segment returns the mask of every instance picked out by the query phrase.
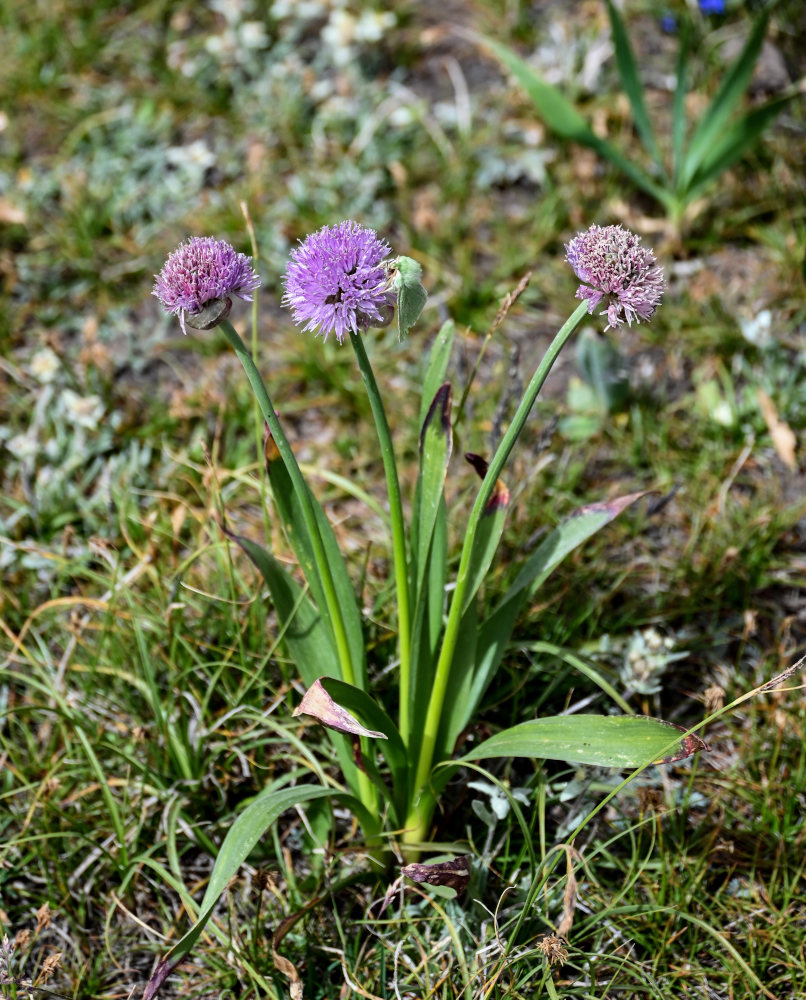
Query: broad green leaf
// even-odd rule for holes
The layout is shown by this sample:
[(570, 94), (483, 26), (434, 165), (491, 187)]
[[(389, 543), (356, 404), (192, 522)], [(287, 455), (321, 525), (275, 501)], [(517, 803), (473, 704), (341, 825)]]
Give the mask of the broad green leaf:
[(766, 33), (770, 10), (765, 8), (759, 15), (741, 52), (724, 77), (715, 95), (695, 129), (686, 155), (682, 181), (684, 189), (688, 188), (706, 156), (715, 144), (719, 142), (728, 120), (746, 91)]
[(304, 785), (291, 788), (278, 788), (275, 782), (257, 795), (233, 822), (218, 853), (196, 923), (173, 947), (159, 963), (145, 989), (143, 1000), (152, 1000), (171, 971), (195, 944), (212, 915), (220, 896), (261, 837), (286, 810), (302, 803), (324, 797), (336, 798), (348, 806), (369, 829), (373, 828), (372, 818), (359, 801), (343, 792), (317, 785)]
[[(486, 576), (500, 541), (510, 501), (510, 493), (502, 480), (498, 480), (478, 522), (476, 533), (473, 539), (468, 570), (468, 582), (466, 586), (462, 613), (475, 598)], [(487, 474), (488, 464), (482, 457), (471, 453), (466, 453), (465, 457), (483, 480)]]
[(403, 823), (408, 806), (408, 759), (405, 747), (395, 724), (386, 712), (370, 695), (358, 688), (343, 681), (330, 678), (322, 678), (322, 685), (338, 704), (355, 713), (366, 725), (384, 733), (387, 739), (376, 747), (385, 757), (391, 771), (394, 794), (394, 801), (398, 823)]
[(434, 525), (443, 495), (445, 478), (452, 448), (451, 404), (452, 392), (450, 383), (445, 382), (436, 392), (423, 424), (420, 436), (420, 466), (417, 495), (418, 499), (416, 511), (417, 543), (414, 553), (416, 572), (415, 594), (419, 598), (426, 572)]
[(584, 506), (550, 533), (523, 565), (505, 596), (480, 627), (472, 688), (465, 703), (467, 720), (474, 714), (503, 657), (518, 616), (526, 600), (532, 595), (560, 563), (575, 549), (649, 491), (642, 491), (608, 501)]
[(623, 769), (682, 760), (703, 749), (710, 749), (695, 735), (681, 736), (686, 730), (662, 720), (636, 716), (569, 715), (530, 720), (498, 733), (463, 756), (458, 762), (495, 757), (525, 757), (557, 760)]
[(392, 285), (397, 294), (397, 317), (399, 337), (401, 341), (406, 339), (409, 330), (416, 322), (427, 300), (427, 293), (421, 281), (422, 267), (418, 262), (402, 255), (393, 262), (394, 275)]
[(226, 535), (237, 543), (249, 557), (261, 574), (268, 587), (272, 602), (281, 626), (281, 640), (295, 664), (306, 687), (310, 687), (320, 676), (340, 677), (340, 669), (333, 642), (318, 610), (303, 590), (276, 559), (260, 545), (225, 528)]
[(633, 50), (623, 21), (611, 0), (607, 0), (607, 7), (610, 20), (617, 64), (622, 86), (630, 102), (636, 128), (650, 156), (662, 173), (663, 161), (655, 139), (644, 99), (643, 91)]
[(739, 159), (757, 140), (766, 127), (783, 109), (796, 94), (788, 94), (764, 105), (744, 116), (727, 128), (705, 155), (686, 193), (688, 201), (692, 200), (718, 176)]
[[(329, 631), (333, 636), (333, 625), (329, 618), (320, 569), (315, 563), (310, 535), (303, 515), (300, 499), (296, 494), (285, 466), (269, 436), (266, 446), (266, 465), (276, 509), (280, 514), (286, 536), (296, 555), (314, 597), (315, 602)], [(316, 522), (348, 642), (355, 679), (363, 688), (367, 686), (366, 664), (362, 625), (353, 587), (331, 525), (312, 492), (308, 490)]]
[(567, 100), (557, 88), (547, 82), (526, 62), (505, 46), (485, 36), (483, 42), (522, 85), (544, 123), (561, 138), (575, 141), (592, 149), (615, 165), (638, 186), (664, 204), (670, 203), (671, 196), (662, 186), (653, 181), (649, 174), (605, 140), (597, 136), (571, 102)]
[(419, 426), (422, 427), (437, 391), (444, 382), (450, 358), (455, 332), (455, 323), (451, 320), (447, 320), (440, 329), (431, 347), (428, 363), (423, 380), (423, 387), (421, 399), (419, 419)]

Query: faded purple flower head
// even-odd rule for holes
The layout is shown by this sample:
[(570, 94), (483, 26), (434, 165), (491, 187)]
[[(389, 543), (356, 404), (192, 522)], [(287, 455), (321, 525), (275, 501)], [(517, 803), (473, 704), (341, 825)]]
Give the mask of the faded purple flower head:
[(602, 313), (607, 315), (608, 324), (605, 329), (650, 319), (660, 302), (665, 286), (662, 269), (657, 265), (653, 251), (640, 246), (640, 238), (622, 227), (593, 225), (589, 230), (576, 236), (566, 247), (566, 258), (578, 278), (587, 284), (580, 285), (576, 293), (578, 299), (587, 299), (589, 314), (604, 300), (607, 307)]
[(348, 332), (358, 333), (372, 326), (383, 326), (390, 321), (396, 294), (389, 288), (389, 273), (384, 261), (391, 251), (388, 245), (379, 239), (375, 232), (352, 221), (345, 221), (335, 226), (323, 228), (307, 237), (291, 253), (285, 276), (285, 293), (281, 303), (292, 308), (295, 324), (305, 324), (303, 330), (321, 330), (324, 339), (332, 330), (340, 344)]
[(252, 267), (251, 258), (237, 252), (227, 242), (210, 237), (191, 237), (170, 255), (155, 281), (153, 292), (168, 313), (177, 314), (184, 333), (186, 318), (193, 328), (206, 329), (216, 325), (227, 316), (231, 307), (231, 295), (252, 302), (252, 293), (260, 286), (260, 280)]

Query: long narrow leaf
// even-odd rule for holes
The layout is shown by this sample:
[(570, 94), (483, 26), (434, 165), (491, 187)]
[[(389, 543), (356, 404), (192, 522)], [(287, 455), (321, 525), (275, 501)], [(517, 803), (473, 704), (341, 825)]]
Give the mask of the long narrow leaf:
[(444, 382), (450, 358), (455, 332), (455, 323), (451, 320), (447, 320), (441, 327), (431, 348), (428, 363), (423, 380), (423, 388), (420, 407), (419, 426), (423, 426), (426, 416), (438, 389)]
[(664, 204), (668, 204), (672, 196), (642, 169), (605, 140), (597, 136), (571, 102), (567, 100), (557, 88), (547, 82), (526, 62), (502, 44), (485, 37), (483, 42), (515, 77), (527, 93), (544, 123), (561, 138), (574, 141), (591, 148), (618, 168), (638, 186)]
[(447, 509), (443, 495), (435, 520), (427, 563), (427, 573), (417, 602), (412, 630), (411, 660), (412, 664), (410, 745), (418, 745), (433, 682), (434, 669), (443, 625), (447, 571)]
[(338, 704), (355, 713), (367, 725), (383, 732), (386, 736), (386, 741), (379, 743), (377, 748), (385, 757), (389, 766), (393, 781), (395, 807), (398, 813), (398, 822), (402, 824), (408, 803), (408, 756), (399, 732), (393, 721), (381, 706), (364, 691), (345, 682), (331, 678), (322, 678), (322, 685)]
[(637, 63), (623, 20), (611, 0), (606, 0), (615, 50), (615, 56), (623, 89), (629, 99), (636, 128), (650, 156), (660, 171), (664, 172), (663, 163), (651, 125), (638, 72)]
[(465, 703), (467, 719), (474, 713), (500, 664), (519, 614), (525, 602), (568, 555), (648, 492), (642, 491), (615, 499), (582, 507), (551, 532), (524, 564), (506, 595), (482, 624), (479, 633), (473, 683)]
[(686, 155), (682, 181), (684, 189), (688, 187), (709, 151), (719, 139), (728, 121), (747, 89), (766, 33), (770, 12), (765, 8), (758, 17), (740, 54), (729, 69), (708, 108), (695, 129)]
[(676, 82), (672, 110), (672, 156), (673, 188), (677, 191), (683, 167), (683, 154), (686, 131), (686, 107), (685, 102), (686, 96), (688, 72), (689, 30), (688, 20), (684, 20), (680, 30), (679, 45), (676, 73)]
[(278, 790), (275, 783), (263, 790), (234, 821), (225, 838), (215, 862), (196, 923), (173, 947), (158, 964), (145, 989), (143, 1000), (152, 1000), (171, 971), (195, 944), (212, 914), (220, 896), (258, 841), (284, 811), (294, 806), (316, 799), (328, 797), (346, 800), (350, 808), (372, 826), (371, 819), (360, 802), (342, 792), (317, 785), (306, 785)]
[[(313, 556), (313, 548), (299, 498), (293, 488), (288, 471), (273, 447), (273, 442), (269, 438), (266, 450), (266, 465), (275, 505), (281, 517), (286, 535), (299, 561), (325, 623), (332, 635), (333, 626), (329, 619), (321, 578)], [(367, 686), (366, 662), (362, 626), (353, 588), (340, 550), (331, 526), (319, 503), (309, 490), (317, 527), (332, 579), (338, 605), (348, 642), (355, 679), (363, 688)]]
[(498, 733), (463, 756), (460, 760), (475, 760), (493, 757), (525, 757), (556, 760), (617, 768), (636, 768), (649, 763), (670, 763), (684, 759), (708, 746), (695, 735), (680, 736), (681, 729), (673, 724), (657, 719), (635, 716), (571, 715), (530, 720)]
[(451, 384), (446, 382), (436, 392), (423, 423), (420, 438), (420, 467), (418, 483), (418, 501), (416, 513), (417, 533), (417, 546), (413, 553), (416, 566), (415, 595), (419, 596), (425, 578), (434, 525), (443, 495), (445, 478), (452, 449), (451, 407), (452, 397)]
[(783, 109), (795, 95), (789, 94), (772, 101), (756, 109), (743, 117), (729, 127), (704, 157), (686, 192), (687, 200), (692, 200), (720, 174), (738, 160), (757, 140), (766, 127)]
[[(281, 637), (307, 689), (321, 676), (340, 677), (340, 666), (331, 633), (324, 623), (321, 615), (305, 593), (275, 558), (259, 544), (224, 529), (226, 534), (239, 544), (260, 572), (269, 589), (272, 601), (282, 629)], [(349, 743), (344, 737), (332, 732), (329, 735), (337, 753), (342, 773), (351, 790), (357, 791), (358, 775)]]
[[(467, 583), (462, 610), (464, 612), (476, 596), (485, 578), (499, 545), (510, 501), (510, 492), (501, 479), (497, 480), (479, 521), (471, 552)], [(465, 457), (483, 480), (488, 473), (488, 463), (480, 456), (468, 452)]]
[(272, 601), (282, 629), (282, 640), (295, 664), (306, 687), (310, 687), (316, 679), (322, 676), (340, 677), (340, 669), (332, 639), (324, 625), (321, 614), (301, 588), (274, 557), (260, 545), (247, 538), (224, 529), (227, 536), (236, 542), (249, 557), (261, 574), (269, 589)]

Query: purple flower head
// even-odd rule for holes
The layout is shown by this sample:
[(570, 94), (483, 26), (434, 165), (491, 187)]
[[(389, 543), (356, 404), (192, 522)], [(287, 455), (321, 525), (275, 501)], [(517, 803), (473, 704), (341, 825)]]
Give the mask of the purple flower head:
[(333, 330), (340, 344), (348, 332), (358, 333), (372, 326), (383, 326), (391, 320), (396, 295), (390, 287), (388, 269), (384, 261), (391, 251), (388, 245), (379, 239), (375, 232), (352, 221), (345, 221), (335, 226), (323, 228), (307, 237), (291, 253), (285, 276), (285, 293), (281, 303), (292, 308), (294, 323), (305, 324), (303, 330), (321, 330), (324, 338)]
[(662, 269), (657, 265), (653, 251), (640, 246), (640, 238), (619, 226), (594, 226), (576, 236), (566, 247), (566, 258), (578, 278), (585, 283), (577, 289), (576, 298), (587, 299), (589, 314), (604, 300), (607, 307), (602, 313), (607, 315), (608, 323), (605, 329), (650, 319), (660, 302), (665, 286)]
[(237, 252), (226, 242), (210, 237), (191, 237), (171, 254), (156, 279), (152, 294), (158, 298), (167, 313), (177, 314), (182, 328), (186, 334), (186, 317), (191, 326), (198, 329), (209, 329), (225, 319), (231, 307), (231, 295), (252, 302), (251, 293), (259, 287), (260, 281), (251, 264), (251, 258)]

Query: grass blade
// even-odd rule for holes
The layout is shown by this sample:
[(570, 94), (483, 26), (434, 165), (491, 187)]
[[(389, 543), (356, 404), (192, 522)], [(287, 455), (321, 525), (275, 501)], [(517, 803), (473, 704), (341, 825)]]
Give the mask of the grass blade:
[(225, 838), (215, 862), (196, 923), (160, 961), (146, 985), (143, 1000), (153, 1000), (166, 978), (197, 941), (211, 917), (220, 896), (265, 831), (289, 808), (318, 798), (333, 797), (349, 800), (347, 805), (361, 818), (367, 812), (360, 802), (342, 792), (317, 785), (306, 785), (277, 790), (276, 783), (272, 783), (257, 796), (234, 821)]

